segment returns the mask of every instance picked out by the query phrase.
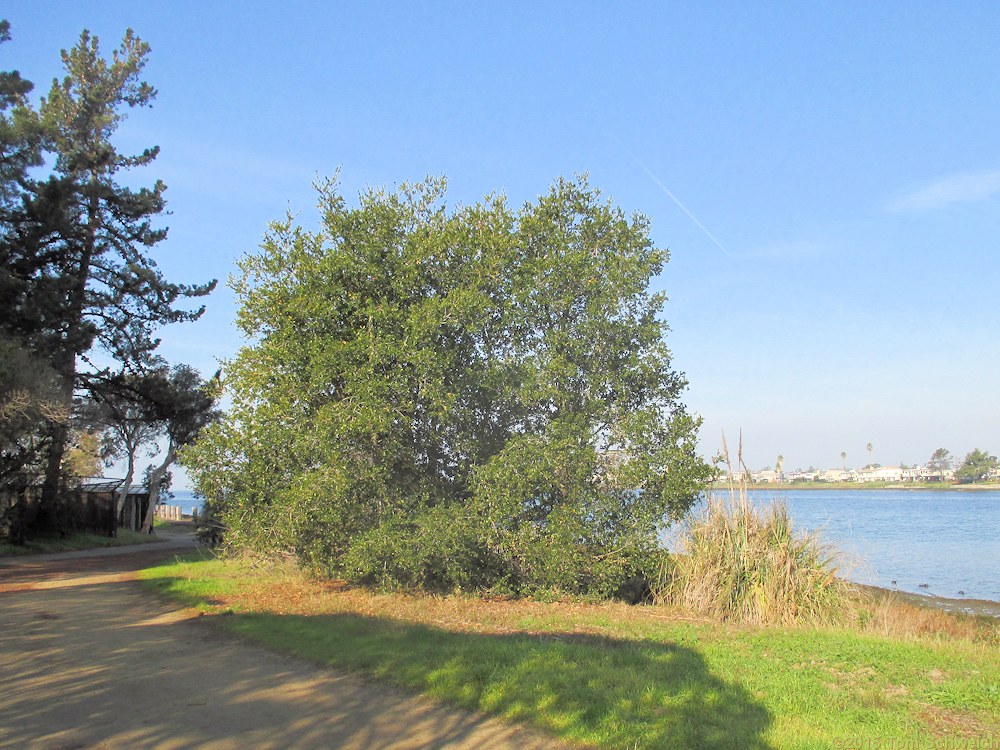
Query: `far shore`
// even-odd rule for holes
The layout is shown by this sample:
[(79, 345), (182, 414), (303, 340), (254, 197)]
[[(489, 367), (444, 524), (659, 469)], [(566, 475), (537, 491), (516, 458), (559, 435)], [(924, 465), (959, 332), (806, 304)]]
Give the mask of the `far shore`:
[[(809, 481), (790, 483), (746, 483), (746, 489), (753, 490), (890, 490), (899, 491), (903, 490), (916, 491), (1000, 491), (1000, 483), (974, 483), (968, 484), (901, 482), (818, 482)], [(721, 480), (710, 485), (711, 489), (730, 489), (730, 481)]]
[(985, 599), (963, 598), (952, 598), (933, 595), (920, 594), (898, 590), (861, 584), (851, 584), (859, 589), (870, 592), (877, 598), (897, 599), (911, 605), (942, 610), (946, 612), (988, 616), (1000, 618), (1000, 602)]

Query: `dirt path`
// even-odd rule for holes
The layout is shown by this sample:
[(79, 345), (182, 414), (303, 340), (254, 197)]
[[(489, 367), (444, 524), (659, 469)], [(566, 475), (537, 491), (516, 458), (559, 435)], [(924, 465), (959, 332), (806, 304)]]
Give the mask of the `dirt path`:
[(538, 748), (559, 746), (554, 741), (522, 729), (450, 708), (262, 650), (223, 635), (202, 619), (155, 598), (134, 581), (133, 571), (177, 550), (151, 546), (23, 559), (0, 566), (0, 747), (63, 750), (91, 748), (458, 748)]

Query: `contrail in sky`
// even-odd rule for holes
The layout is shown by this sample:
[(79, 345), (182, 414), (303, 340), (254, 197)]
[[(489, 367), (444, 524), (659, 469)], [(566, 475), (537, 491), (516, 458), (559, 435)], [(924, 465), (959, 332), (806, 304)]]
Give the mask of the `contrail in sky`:
[[(629, 152), (630, 157), (691, 220), (711, 241), (729, 257), (733, 257), (726, 247), (702, 224), (680, 200), (662, 183), (662, 181), (637, 158)], [(613, 136), (624, 148), (628, 151), (627, 146), (617, 137)]]
[(691, 212), (646, 166), (636, 160), (638, 165), (663, 191), (692, 221), (696, 225), (701, 229), (706, 236), (728, 256), (733, 257), (727, 249)]

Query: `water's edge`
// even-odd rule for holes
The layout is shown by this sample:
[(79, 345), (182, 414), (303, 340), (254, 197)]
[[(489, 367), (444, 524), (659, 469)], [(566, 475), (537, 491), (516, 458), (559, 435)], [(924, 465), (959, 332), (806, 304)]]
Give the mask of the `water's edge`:
[(1000, 602), (983, 599), (957, 599), (924, 594), (919, 594), (893, 589), (855, 584), (859, 588), (881, 598), (897, 599), (905, 603), (917, 606), (941, 610), (946, 612), (988, 616), (1000, 618)]
[[(855, 583), (917, 597), (914, 601), (940, 601), (942, 607), (954, 610), (983, 609), (977, 602), (1000, 602), (1000, 490), (974, 492), (906, 489), (849, 490), (831, 489), (784, 490), (755, 488), (746, 493), (751, 502), (760, 508), (776, 502), (786, 505), (796, 531), (817, 533), (821, 541), (837, 550), (838, 576)], [(672, 534), (669, 530), (663, 541), (669, 545)], [(728, 501), (726, 493), (714, 493)]]

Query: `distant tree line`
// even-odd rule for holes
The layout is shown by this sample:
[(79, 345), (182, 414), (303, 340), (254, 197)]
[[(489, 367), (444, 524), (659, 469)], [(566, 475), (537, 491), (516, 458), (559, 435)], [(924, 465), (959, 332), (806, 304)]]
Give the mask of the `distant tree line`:
[[(186, 286), (165, 279), (150, 251), (165, 239), (167, 231), (153, 223), (165, 210), (163, 182), (140, 188), (125, 187), (122, 178), (132, 170), (152, 164), (158, 153), (156, 146), (134, 156), (120, 153), (111, 140), (129, 110), (150, 106), (157, 92), (140, 77), (150, 48), (129, 30), (109, 60), (101, 56), (97, 39), (84, 30), (76, 46), (61, 53), (65, 73), (35, 105), (30, 98), (33, 86), (16, 71), (0, 72), (0, 344), (0, 487), (4, 492), (4, 530), (19, 542), (29, 533), (71, 530), (73, 523), (72, 475), (97, 469), (96, 453), (102, 445), (104, 458), (128, 455), (131, 481), (136, 451), (166, 443), (165, 459), (173, 460), (177, 450), (213, 417), (214, 397), (198, 374), (184, 364), (171, 367), (156, 353), (160, 325), (197, 319), (204, 309), (182, 304), (209, 294), (216, 282)], [(156, 468), (151, 478), (153, 499), (167, 468)], [(92, 460), (67, 460), (84, 445)], [(10, 40), (10, 25), (1, 21), (0, 44)]]
[(927, 467), (938, 472), (943, 472), (954, 470), (954, 477), (958, 482), (967, 483), (986, 480), (1000, 467), (1000, 462), (996, 457), (983, 450), (975, 449), (971, 451), (961, 460), (954, 458), (948, 449), (940, 448), (935, 450), (927, 462)]
[(992, 472), (1000, 468), (1000, 462), (997, 457), (979, 449), (975, 449), (967, 454), (964, 459), (957, 467), (955, 471), (955, 478), (959, 481), (964, 483), (984, 480), (989, 478)]
[[(1000, 462), (997, 457), (979, 449), (972, 450), (961, 460), (956, 459), (946, 448), (939, 448), (934, 451), (926, 463), (926, 468), (937, 474), (944, 475), (951, 472), (957, 481), (964, 483), (987, 480), (1000, 468)], [(779, 455), (775, 470), (780, 475), (783, 460), (783, 456)], [(862, 468), (867, 469), (882, 468), (880, 463), (869, 463)], [(817, 472), (820, 470), (810, 467), (806, 472)], [(846, 452), (841, 452), (841, 457), (846, 463)], [(900, 468), (904, 469), (913, 468), (901, 463)], [(766, 472), (771, 470), (769, 465), (760, 470)]]

